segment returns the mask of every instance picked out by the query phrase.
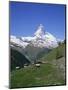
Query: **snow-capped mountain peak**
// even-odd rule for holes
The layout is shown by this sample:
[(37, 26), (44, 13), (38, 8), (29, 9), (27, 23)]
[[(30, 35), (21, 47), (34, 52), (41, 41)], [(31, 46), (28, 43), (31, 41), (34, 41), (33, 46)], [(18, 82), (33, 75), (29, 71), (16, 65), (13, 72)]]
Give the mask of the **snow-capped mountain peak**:
[(39, 47), (43, 48), (41, 47), (48, 48), (54, 48), (58, 46), (58, 43), (56, 37), (51, 34), (52, 33), (46, 32), (45, 33), (44, 26), (41, 24), (40, 24), (37, 29), (36, 32), (35, 32), (33, 37), (28, 36), (30, 37), (21, 37), (19, 38), (14, 36), (10, 36), (10, 42), (14, 43), (15, 44), (24, 48), (29, 45), (33, 45), (35, 47)]
[(42, 24), (40, 24), (37, 29), (35, 33), (33, 34), (37, 37), (41, 37), (45, 34), (44, 27)]

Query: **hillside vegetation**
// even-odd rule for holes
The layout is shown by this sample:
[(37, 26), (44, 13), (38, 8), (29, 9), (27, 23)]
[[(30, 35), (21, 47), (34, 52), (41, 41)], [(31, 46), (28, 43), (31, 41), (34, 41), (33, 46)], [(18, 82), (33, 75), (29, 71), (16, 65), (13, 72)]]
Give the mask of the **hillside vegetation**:
[(11, 83), (10, 81), (11, 85), (10, 88), (20, 88), (25, 87), (44, 86), (59, 85), (64, 85), (66, 84), (65, 77), (65, 44), (61, 44), (59, 47), (55, 48), (47, 54), (43, 54), (39, 59), (41, 61), (46, 63), (40, 64), (40, 67), (36, 67), (33, 63), (33, 65), (30, 65), (24, 68), (18, 69), (20, 70), (15, 70), (11, 72), (10, 79)]
[(56, 48), (55, 48), (47, 54), (42, 54), (44, 55), (40, 58), (38, 59), (40, 60), (47, 61), (51, 61), (55, 59), (58, 59), (62, 57), (65, 57), (65, 44), (63, 43), (60, 45)]

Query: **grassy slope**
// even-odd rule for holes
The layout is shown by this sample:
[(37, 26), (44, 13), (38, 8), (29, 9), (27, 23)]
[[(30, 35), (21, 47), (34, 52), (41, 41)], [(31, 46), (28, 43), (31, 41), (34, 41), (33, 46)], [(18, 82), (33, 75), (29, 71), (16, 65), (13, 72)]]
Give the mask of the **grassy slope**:
[[(33, 65), (25, 68), (21, 68), (20, 70), (13, 71), (11, 74), (11, 88), (24, 87), (39, 86), (55, 85), (64, 85), (65, 83), (65, 77), (64, 79), (65, 75), (64, 77), (63, 73), (64, 75), (63, 68), (61, 68), (59, 67), (61, 64), (61, 67), (65, 66), (64, 65), (64, 63), (62, 64), (60, 63), (64, 61), (64, 58), (63, 57), (56, 60), (58, 61), (56, 62), (55, 63), (56, 59), (56, 50), (58, 49), (52, 49), (54, 50), (50, 52), (47, 56), (45, 55), (43, 55), (45, 56), (40, 59), (44, 61), (49, 61), (45, 64), (40, 64), (42, 65), (38, 68), (34, 66)], [(61, 53), (61, 51), (63, 55), (64, 52), (64, 44), (59, 47), (58, 48), (59, 52)], [(58, 68), (56, 67), (58, 66)]]
[[(57, 60), (60, 56), (60, 58), (64, 56), (65, 56), (65, 44), (60, 45), (59, 47), (55, 48), (49, 53), (45, 55), (41, 58), (40, 59), (40, 60), (45, 61), (51, 61), (57, 58)], [(58, 58), (58, 56), (59, 56), (59, 57)]]
[(11, 77), (11, 88), (21, 87), (25, 87), (38, 86), (55, 85), (59, 85), (64, 84), (64, 80), (63, 77), (59, 76), (58, 72), (59, 73), (61, 73), (57, 71), (57, 69), (50, 64), (48, 64), (44, 65), (46, 64), (42, 65), (41, 66), (40, 68), (32, 67), (27, 68), (23, 68), (19, 70), (12, 72)]

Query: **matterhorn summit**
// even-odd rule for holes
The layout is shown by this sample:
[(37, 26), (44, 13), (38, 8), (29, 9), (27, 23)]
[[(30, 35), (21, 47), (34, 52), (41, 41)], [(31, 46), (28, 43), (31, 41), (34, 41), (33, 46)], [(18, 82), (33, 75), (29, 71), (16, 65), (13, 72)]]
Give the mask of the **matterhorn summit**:
[(43, 25), (41, 24), (40, 24), (37, 29), (36, 32), (35, 32), (33, 37), (29, 36), (25, 37), (20, 37), (12, 36), (11, 34), (10, 39), (11, 44), (19, 46), (23, 48), (26, 48), (28, 45), (31, 46), (43, 48), (51, 48), (49, 49), (54, 48), (58, 46), (58, 43), (56, 37), (54, 36), (50, 33), (45, 31), (45, 29)]
[(35, 36), (40, 37), (41, 37), (45, 34), (44, 27), (42, 24), (40, 24), (37, 29), (35, 33), (34, 34)]

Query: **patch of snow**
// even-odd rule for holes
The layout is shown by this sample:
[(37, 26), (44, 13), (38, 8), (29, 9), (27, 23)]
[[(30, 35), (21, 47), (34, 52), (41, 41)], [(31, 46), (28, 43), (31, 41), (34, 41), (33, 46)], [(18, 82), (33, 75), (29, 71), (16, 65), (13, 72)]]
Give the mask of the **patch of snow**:
[(14, 36), (11, 36), (10, 38), (10, 42), (15, 43), (13, 44), (17, 44), (17, 46), (22, 46), (24, 48), (30, 43), (24, 42), (18, 38)]
[(24, 41), (30, 41), (34, 38), (32, 37), (22, 37), (20, 38)]

